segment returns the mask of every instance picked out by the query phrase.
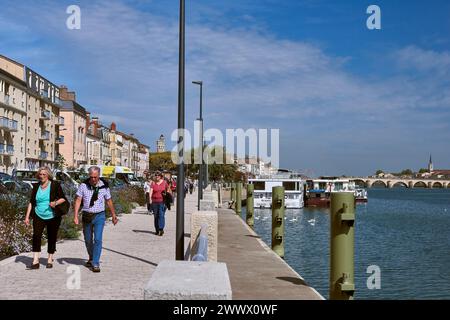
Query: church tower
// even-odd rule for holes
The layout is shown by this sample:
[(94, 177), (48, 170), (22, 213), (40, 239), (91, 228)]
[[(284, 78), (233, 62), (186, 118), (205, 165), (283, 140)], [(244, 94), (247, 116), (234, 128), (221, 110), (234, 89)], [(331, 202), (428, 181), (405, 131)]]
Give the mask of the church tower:
[(430, 158), (428, 166), (428, 170), (430, 174), (431, 173), (433, 172), (433, 166), (431, 154), (430, 153)]

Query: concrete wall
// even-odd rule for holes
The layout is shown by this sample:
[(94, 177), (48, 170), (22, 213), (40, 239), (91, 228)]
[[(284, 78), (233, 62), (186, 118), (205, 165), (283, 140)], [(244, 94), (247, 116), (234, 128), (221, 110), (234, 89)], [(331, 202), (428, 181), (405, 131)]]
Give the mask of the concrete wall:
[(191, 215), (191, 241), (190, 245), (191, 251), (191, 257), (196, 254), (195, 248), (195, 244), (201, 229), (202, 225), (207, 224), (208, 244), (208, 261), (217, 261), (218, 241), (218, 216), (217, 211), (194, 211)]

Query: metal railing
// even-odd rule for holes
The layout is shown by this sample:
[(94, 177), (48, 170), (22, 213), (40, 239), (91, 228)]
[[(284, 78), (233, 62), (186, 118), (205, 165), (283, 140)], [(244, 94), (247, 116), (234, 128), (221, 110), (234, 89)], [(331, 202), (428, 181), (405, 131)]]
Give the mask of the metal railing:
[(60, 136), (56, 138), (56, 143), (60, 144), (64, 144), (64, 136)]
[(51, 112), (48, 110), (42, 110), (41, 115), (41, 119), (50, 119), (51, 116)]
[(194, 245), (193, 251), (193, 256), (191, 260), (194, 261), (208, 261), (208, 239), (207, 226), (208, 225), (204, 224), (202, 226), (199, 234)]
[(58, 116), (57, 119), (56, 125), (60, 125), (63, 126), (65, 125), (65, 121), (64, 117)]
[(14, 146), (12, 145), (0, 144), (0, 155), (13, 155), (14, 153)]
[(46, 160), (48, 157), (48, 152), (41, 151), (39, 155), (39, 159)]
[(5, 117), (0, 117), (0, 128), (3, 129), (14, 131), (17, 131), (18, 127), (18, 122), (14, 120), (9, 119)]
[(41, 132), (40, 139), (43, 140), (49, 140), (50, 138), (50, 132), (48, 131), (43, 131), (45, 132)]

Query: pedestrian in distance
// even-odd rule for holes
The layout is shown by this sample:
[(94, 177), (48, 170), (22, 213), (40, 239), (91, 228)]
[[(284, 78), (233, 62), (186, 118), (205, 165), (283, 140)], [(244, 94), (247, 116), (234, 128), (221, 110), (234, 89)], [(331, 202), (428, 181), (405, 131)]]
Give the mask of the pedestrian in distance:
[(153, 213), (152, 208), (150, 196), (150, 191), (153, 180), (152, 176), (148, 175), (150, 176), (147, 176), (147, 179), (144, 184), (144, 189), (146, 201), (148, 213), (151, 214)]
[(30, 225), (30, 217), (33, 221), (33, 234), (32, 238), (33, 262), (27, 269), (39, 269), (40, 265), (39, 260), (41, 252), (41, 245), (44, 228), (47, 230), (47, 253), (48, 251), (47, 268), (49, 269), (53, 267), (53, 257), (56, 250), (56, 244), (58, 231), (62, 220), (62, 216), (68, 213), (70, 206), (61, 186), (58, 182), (53, 180), (53, 176), (51, 170), (47, 167), (40, 167), (37, 172), (38, 183), (34, 183), (24, 223), (28, 226)]
[(89, 258), (85, 266), (89, 268), (96, 273), (100, 272), (100, 260), (102, 249), (102, 245), (103, 231), (106, 220), (105, 203), (111, 211), (113, 225), (116, 225), (118, 222), (113, 203), (109, 186), (106, 180), (100, 178), (100, 167), (93, 166), (88, 169), (89, 178), (80, 185), (76, 194), (74, 213), (74, 224), (79, 225), (79, 212), (81, 207), (82, 217), (83, 231), (85, 243)]
[(165, 204), (165, 193), (171, 193), (171, 189), (167, 183), (164, 179), (164, 175), (160, 172), (157, 172), (155, 176), (156, 176), (156, 181), (151, 185), (150, 196), (150, 200), (152, 204), (153, 211), (154, 217), (154, 224), (156, 235), (161, 236), (164, 234), (166, 205)]

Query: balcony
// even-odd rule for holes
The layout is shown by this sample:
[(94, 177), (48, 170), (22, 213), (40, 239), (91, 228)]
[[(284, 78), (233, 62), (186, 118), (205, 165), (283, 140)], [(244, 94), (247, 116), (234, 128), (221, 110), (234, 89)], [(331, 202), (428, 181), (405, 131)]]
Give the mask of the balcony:
[(48, 131), (44, 131), (43, 133), (42, 131), (39, 139), (41, 140), (45, 140), (46, 141), (50, 139), (50, 132)]
[(15, 146), (11, 145), (0, 144), (0, 155), (9, 156), (10, 156), (14, 154), (14, 147)]
[(58, 116), (55, 125), (60, 126), (64, 126), (65, 124), (65, 122), (64, 117)]
[(49, 97), (48, 92), (44, 90), (41, 90), (40, 93), (41, 97), (43, 97), (48, 99)]
[(56, 144), (64, 144), (64, 136), (60, 136), (56, 138)]
[(50, 120), (51, 116), (51, 112), (48, 110), (43, 110), (41, 113), (40, 119), (43, 120)]
[(41, 151), (39, 155), (39, 159), (43, 160), (47, 160), (48, 156), (48, 152), (42, 151)]
[(16, 132), (18, 129), (18, 122), (14, 120), (9, 119), (5, 117), (0, 117), (0, 129), (1, 129), (12, 132)]

